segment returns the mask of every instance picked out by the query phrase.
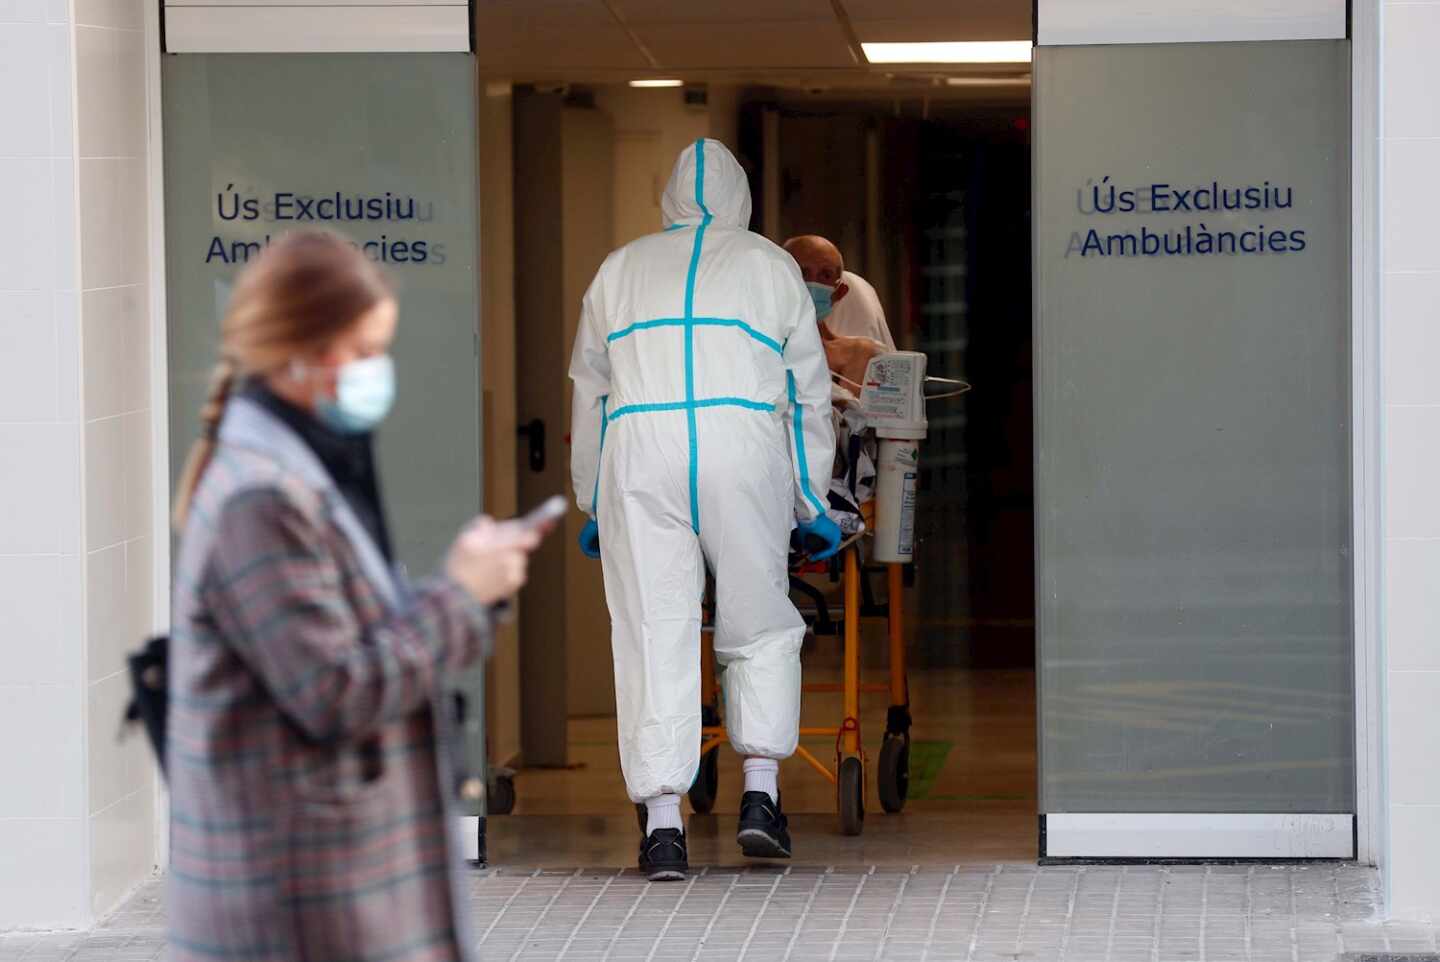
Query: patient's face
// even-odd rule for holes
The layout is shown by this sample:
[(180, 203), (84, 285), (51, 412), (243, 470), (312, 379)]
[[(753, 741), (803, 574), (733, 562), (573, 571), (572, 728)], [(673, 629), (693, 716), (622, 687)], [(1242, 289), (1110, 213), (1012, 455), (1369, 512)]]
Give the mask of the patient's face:
[(842, 263), (838, 256), (826, 256), (821, 254), (799, 261), (803, 278), (808, 283), (818, 283), (834, 288), (839, 284), (842, 274)]

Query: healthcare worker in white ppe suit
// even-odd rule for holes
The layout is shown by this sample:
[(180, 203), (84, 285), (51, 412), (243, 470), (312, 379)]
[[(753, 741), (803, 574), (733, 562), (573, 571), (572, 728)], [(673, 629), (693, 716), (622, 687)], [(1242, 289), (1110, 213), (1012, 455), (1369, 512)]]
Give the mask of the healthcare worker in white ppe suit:
[(684, 878), (689, 860), (679, 802), (697, 775), (701, 737), (700, 609), (707, 563), (716, 580), (715, 651), (721, 665), (729, 739), (746, 762), (738, 841), (749, 857), (789, 857), (791, 846), (777, 784), (778, 762), (797, 748), (801, 690), (799, 654), (806, 626), (788, 596), (787, 554), (793, 530), (813, 558), (835, 553), (842, 535), (824, 508), (834, 454), (829, 375), (809, 294), (794, 259), (748, 228), (752, 205), (744, 171), (722, 143), (706, 138), (682, 150), (662, 198), (663, 229), (610, 253), (585, 295), (570, 370), (573, 381), (572, 476), (579, 507), (592, 517), (580, 539), (586, 553), (601, 559), (612, 628), (621, 763), (629, 794), (648, 814), (639, 867), (654, 881)]

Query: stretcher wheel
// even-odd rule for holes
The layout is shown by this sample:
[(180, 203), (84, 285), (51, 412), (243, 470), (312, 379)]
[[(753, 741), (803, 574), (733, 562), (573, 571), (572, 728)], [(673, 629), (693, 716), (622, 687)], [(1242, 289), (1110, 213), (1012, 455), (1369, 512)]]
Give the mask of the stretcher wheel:
[(495, 776), (488, 798), (487, 815), (510, 815), (514, 810), (517, 799), (517, 793), (513, 776), (505, 774)]
[(908, 795), (909, 773), (909, 736), (905, 734), (887, 734), (880, 753), (877, 786), (882, 808), (888, 814), (895, 814), (903, 811)]
[(718, 795), (719, 781), (719, 752), (718, 747), (702, 756), (695, 781), (687, 794), (694, 812), (700, 814), (709, 814), (713, 809)]
[(858, 756), (842, 759), (837, 776), (838, 805), (843, 835), (858, 836), (863, 831), (864, 811), (864, 777), (863, 764)]

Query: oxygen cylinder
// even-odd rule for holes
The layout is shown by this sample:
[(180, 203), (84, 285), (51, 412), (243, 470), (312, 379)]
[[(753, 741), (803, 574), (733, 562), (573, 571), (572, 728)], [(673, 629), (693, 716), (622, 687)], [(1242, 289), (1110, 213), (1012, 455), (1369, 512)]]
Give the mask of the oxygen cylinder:
[(913, 559), (919, 445), (917, 440), (881, 438), (879, 442), (879, 455), (873, 559), (885, 563), (910, 563)]

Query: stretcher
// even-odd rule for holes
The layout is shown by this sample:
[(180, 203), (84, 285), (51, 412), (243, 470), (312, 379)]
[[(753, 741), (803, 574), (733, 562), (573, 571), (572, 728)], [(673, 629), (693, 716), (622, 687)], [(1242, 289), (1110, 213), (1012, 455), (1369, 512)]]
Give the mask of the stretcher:
[[(865, 565), (862, 556), (865, 538), (856, 536), (834, 559), (817, 565), (800, 560), (791, 567), (791, 590), (808, 598), (809, 604), (800, 608), (812, 631), (817, 635), (835, 635), (843, 638), (843, 669), (840, 683), (805, 683), (803, 693), (842, 693), (841, 717), (836, 726), (802, 727), (799, 736), (835, 738), (833, 767), (801, 743), (796, 755), (835, 786), (837, 810), (843, 834), (855, 837), (863, 831), (869, 760), (863, 744), (859, 696), (868, 691), (889, 693), (885, 732), (875, 776), (882, 809), (891, 815), (903, 811), (908, 793), (911, 721), (903, 617), (907, 564)], [(704, 814), (714, 809), (719, 785), (719, 747), (726, 739), (713, 645), (713, 609), (708, 591), (701, 631), (702, 677), (702, 738), (700, 767), (688, 797), (695, 812)], [(862, 677), (860, 653), (860, 625), (864, 618), (883, 618), (888, 623), (889, 677), (886, 682), (866, 682)], [(842, 583), (843, 612), (838, 620), (831, 617), (824, 594), (801, 578), (803, 573), (827, 572)], [(869, 573), (884, 573), (889, 588), (884, 604), (876, 604), (867, 579)], [(873, 501), (861, 506), (868, 530), (874, 530)]]

